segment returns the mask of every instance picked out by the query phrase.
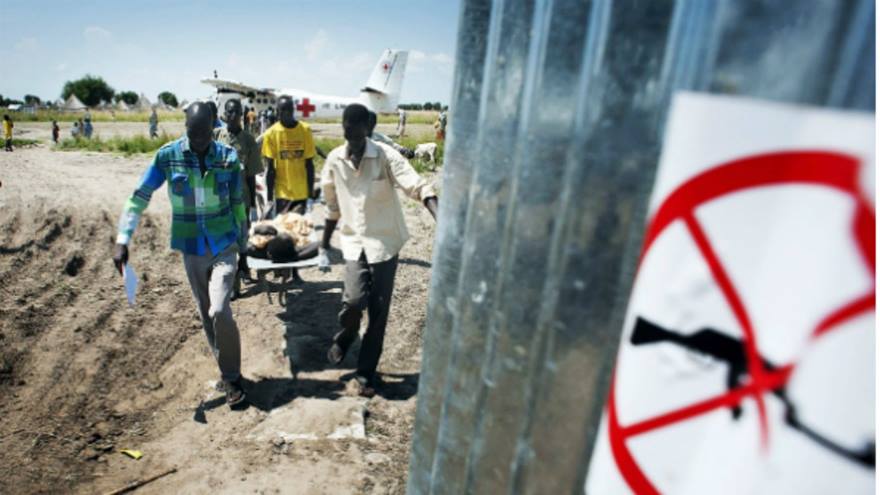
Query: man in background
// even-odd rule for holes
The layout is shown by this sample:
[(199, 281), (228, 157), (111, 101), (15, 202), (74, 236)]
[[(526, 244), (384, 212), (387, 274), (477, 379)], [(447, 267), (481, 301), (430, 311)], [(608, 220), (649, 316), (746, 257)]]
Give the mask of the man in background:
[(267, 131), (269, 127), (269, 123), (266, 109), (259, 113), (260, 128), (259, 132), (261, 136)]
[(8, 114), (4, 114), (3, 119), (3, 126), (5, 142), (5, 151), (9, 152), (13, 151), (12, 143), (13, 135), (13, 129), (14, 125), (12, 120)]
[(256, 132), (256, 113), (253, 107), (248, 110), (247, 114), (247, 118), (248, 132), (252, 133)]
[(308, 199), (314, 194), (314, 166), (313, 159), (316, 153), (311, 128), (304, 122), (295, 119), (293, 99), (285, 94), (277, 100), (277, 112), (280, 120), (270, 127), (263, 136), (262, 147), (262, 154), (267, 160), (267, 176), (266, 174), (268, 201), (274, 201), (276, 214), (290, 212), (305, 213)]
[(215, 129), (222, 127), (223, 125), (219, 118), (219, 111), (216, 102), (211, 99), (208, 99), (207, 102), (213, 113), (214, 119), (214, 123), (213, 125)]
[(88, 112), (85, 113), (84, 120), (83, 135), (88, 139), (92, 138), (93, 130), (93, 126), (91, 120), (91, 114)]
[(445, 134), (447, 122), (447, 114), (445, 108), (439, 112), (438, 119), (435, 123), (436, 135), (436, 140), (441, 141), (445, 140)]
[(405, 130), (407, 117), (407, 114), (405, 110), (399, 107), (398, 112), (398, 138), (404, 137)]
[[(225, 126), (215, 130), (215, 138), (218, 142), (234, 148), (242, 165), (243, 202), (246, 210), (246, 221), (248, 225), (251, 218), (251, 212), (255, 206), (256, 190), (256, 175), (263, 172), (262, 160), (260, 150), (254, 138), (242, 125), (242, 107), (239, 99), (230, 99), (225, 103), (224, 114)], [(247, 264), (247, 256), (242, 253), (239, 257), (238, 269), (240, 274), (246, 279), (250, 279), (249, 270)]]
[(154, 139), (158, 137), (158, 117), (157, 112), (155, 108), (153, 108), (151, 114), (149, 118), (149, 128), (150, 138)]

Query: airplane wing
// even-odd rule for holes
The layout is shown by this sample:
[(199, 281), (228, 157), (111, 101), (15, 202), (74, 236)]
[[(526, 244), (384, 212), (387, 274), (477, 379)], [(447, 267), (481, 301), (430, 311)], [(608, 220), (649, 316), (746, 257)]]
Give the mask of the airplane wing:
[(253, 86), (246, 85), (242, 83), (234, 81), (215, 78), (203, 78), (200, 82), (214, 87), (219, 90), (224, 90), (237, 92), (245, 94), (248, 93), (263, 93), (270, 94), (274, 92), (275, 90), (271, 88), (260, 88)]

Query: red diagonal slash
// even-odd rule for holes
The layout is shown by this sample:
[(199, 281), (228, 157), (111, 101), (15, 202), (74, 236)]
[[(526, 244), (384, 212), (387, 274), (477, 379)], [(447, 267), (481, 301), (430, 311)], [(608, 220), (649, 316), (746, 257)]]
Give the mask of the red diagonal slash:
[[(636, 461), (627, 444), (629, 438), (678, 423), (710, 412), (719, 408), (736, 406), (747, 397), (755, 397), (760, 415), (762, 445), (767, 446), (770, 439), (763, 396), (785, 386), (794, 368), (794, 363), (773, 371), (766, 371), (761, 361), (754, 329), (741, 299), (694, 214), (696, 207), (725, 195), (745, 189), (778, 185), (807, 184), (832, 188), (852, 196), (855, 204), (853, 216), (852, 233), (862, 259), (873, 281), (875, 269), (875, 214), (858, 185), (859, 161), (854, 157), (839, 153), (820, 151), (801, 151), (763, 154), (733, 161), (705, 171), (684, 183), (668, 196), (649, 223), (639, 265), (654, 242), (669, 225), (678, 220), (683, 220), (743, 331), (750, 382), (729, 392), (623, 427), (619, 421), (615, 392), (616, 379), (612, 378), (608, 401), (608, 434), (612, 454), (626, 483), (636, 494), (660, 494)], [(822, 319), (811, 333), (814, 341), (849, 320), (874, 309), (875, 291), (872, 287), (869, 293), (841, 306)]]

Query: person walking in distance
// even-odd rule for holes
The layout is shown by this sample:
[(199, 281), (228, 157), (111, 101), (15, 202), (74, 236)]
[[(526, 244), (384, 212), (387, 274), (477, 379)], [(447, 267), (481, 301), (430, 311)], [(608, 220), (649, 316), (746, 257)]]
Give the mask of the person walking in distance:
[(3, 119), (3, 127), (5, 142), (5, 151), (9, 152), (13, 151), (12, 143), (13, 135), (13, 131), (14, 125), (12, 120), (8, 114), (4, 114)]

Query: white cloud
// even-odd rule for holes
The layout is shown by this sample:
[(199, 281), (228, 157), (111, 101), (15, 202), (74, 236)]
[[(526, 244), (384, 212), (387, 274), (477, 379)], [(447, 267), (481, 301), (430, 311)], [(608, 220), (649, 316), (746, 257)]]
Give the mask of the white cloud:
[(96, 26), (89, 26), (84, 29), (83, 35), (86, 40), (90, 42), (100, 43), (109, 41), (112, 37), (112, 33), (106, 29)]
[(20, 52), (31, 52), (35, 51), (40, 47), (40, 43), (36, 38), (32, 37), (26, 37), (28, 38), (23, 38), (15, 43), (13, 46), (14, 50)]
[(307, 59), (311, 61), (317, 60), (321, 53), (328, 44), (329, 38), (325, 30), (320, 28), (309, 41), (305, 43), (304, 47)]
[(61, 72), (65, 71), (66, 70), (68, 66), (67, 63), (59, 63), (55, 68), (56, 71)]

